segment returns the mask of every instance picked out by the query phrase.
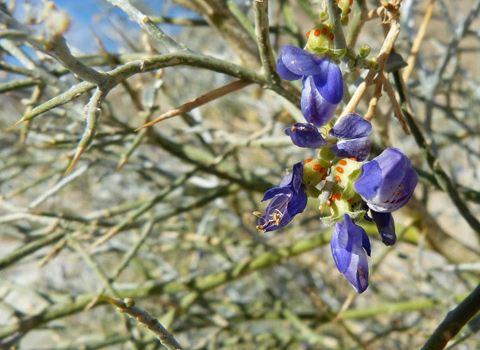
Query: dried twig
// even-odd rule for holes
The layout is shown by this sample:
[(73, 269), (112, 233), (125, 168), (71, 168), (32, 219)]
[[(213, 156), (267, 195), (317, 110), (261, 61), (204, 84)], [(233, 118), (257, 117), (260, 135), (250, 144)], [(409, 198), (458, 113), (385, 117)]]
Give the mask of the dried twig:
[(190, 111), (200, 106), (208, 103), (214, 100), (252, 84), (252, 82), (245, 81), (239, 80), (216, 89), (206, 93), (190, 101), (175, 109), (169, 111), (163, 114), (152, 121), (136, 129), (135, 131), (150, 127), (162, 121)]
[(145, 311), (135, 306), (134, 300), (130, 298), (125, 298), (123, 301), (121, 300), (112, 299), (104, 296), (99, 298), (117, 307), (120, 312), (124, 313), (138, 321), (140, 326), (142, 326), (148, 329), (154, 333), (163, 346), (170, 350), (181, 350), (183, 349), (171, 333), (168, 332), (158, 320), (152, 317)]
[(129, 0), (105, 0), (115, 6), (120, 8), (144, 30), (147, 32), (150, 37), (154, 40), (154, 44), (161, 53), (165, 48), (168, 52), (172, 52), (180, 50), (187, 50), (185, 46), (178, 43), (169, 36), (162, 31), (158, 26), (154, 24), (152, 20), (133, 5), (131, 4)]
[(407, 60), (407, 67), (404, 69), (402, 77), (405, 82), (407, 83), (410, 76), (415, 66), (415, 64), (420, 47), (422, 43), (429, 23), (432, 16), (433, 12), (434, 5), (436, 0), (430, 0), (423, 20), (418, 31), (412, 46), (409, 57)]
[[(390, 23), (390, 29), (386, 37), (381, 49), (377, 60), (379, 67), (378, 71), (374, 70), (370, 70), (364, 80), (359, 86), (342, 112), (342, 117), (350, 113), (354, 113), (357, 107), (365, 93), (365, 92), (374, 82), (377, 75), (381, 78), (379, 78), (382, 82), (386, 81), (382, 77), (382, 73), (385, 68), (386, 62), (393, 48), (393, 46), (400, 32), (400, 23), (396, 20), (392, 20)], [(399, 14), (394, 14), (391, 16), (394, 18)]]

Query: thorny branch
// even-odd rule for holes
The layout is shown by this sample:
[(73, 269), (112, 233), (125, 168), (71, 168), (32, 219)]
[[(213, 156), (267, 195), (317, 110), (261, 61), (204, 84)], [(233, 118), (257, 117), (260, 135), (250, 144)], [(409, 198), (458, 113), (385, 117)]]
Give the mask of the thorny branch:
[[(251, 213), (262, 197), (258, 197), (282, 177), (272, 168), (287, 168), (293, 159), (311, 157), (305, 151), (294, 151), (282, 132), (298, 113), (300, 94), (295, 85), (277, 78), (274, 57), (284, 43), (305, 44), (303, 33), (318, 22), (319, 7), (307, 0), (255, 1), (250, 8), (232, 0), (174, 0), (198, 15), (195, 19), (127, 0), (107, 0), (147, 34), (151, 53), (138, 52), (136, 33), (115, 33), (129, 40), (106, 52), (101, 26), (94, 28), (101, 53), (75, 56), (64, 38), (68, 18), (61, 14), (56, 31), (38, 34), (38, 22), (19, 21), (11, 3), (0, 5), (1, 94), (0, 182), (1, 268), (0, 309), (7, 314), (0, 331), (1, 347), (20, 346), (40, 328), (52, 336), (58, 349), (85, 347), (97, 349), (130, 341), (137, 350), (157, 342), (152, 336), (138, 337), (136, 330), (100, 317), (91, 310), (108, 302), (143, 322), (167, 347), (180, 348), (169, 328), (187, 349), (193, 342), (202, 348), (242, 347), (289, 348), (323, 345), (331, 347), (388, 347), (390, 339), (405, 348), (419, 348), (426, 328), (433, 333), (423, 348), (443, 348), (477, 311), (473, 286), (478, 285), (478, 264), (461, 264), (478, 260), (479, 252), (468, 226), (451, 219), (457, 212), (478, 232), (478, 209), (469, 203), (480, 203), (475, 184), (479, 156), (475, 148), (478, 137), (478, 79), (469, 64), (478, 58), (478, 35), (473, 24), (480, 10), (480, 1), (475, 1), (464, 15), (449, 15), (449, 0), (420, 3), (408, 19), (399, 15), (415, 2), (386, 2), (371, 10), (367, 1), (354, 0), (346, 44), (336, 1), (324, 2), (335, 27), (335, 47), (356, 51), (355, 45), (371, 44), (379, 65), (361, 78), (359, 69), (345, 76), (347, 90), (358, 78), (359, 82), (342, 114), (356, 112), (373, 121), (374, 128), (387, 142), (407, 148), (429, 196), (413, 198), (403, 215), (414, 219), (397, 220), (397, 230), (403, 233), (399, 247), (377, 254), (371, 278), (376, 283), (367, 299), (358, 298), (338, 282), (334, 266), (325, 259), (329, 236), (313, 217), (318, 208), (306, 207), (306, 217), (267, 241), (255, 232)], [(397, 92), (393, 90), (385, 67), (392, 50), (409, 58), (405, 72), (393, 72)], [(151, 312), (162, 316), (161, 323), (127, 301), (99, 297), (106, 292), (112, 297), (153, 300)], [(404, 116), (422, 153), (410, 148), (410, 139), (393, 124), (383, 123), (392, 111), (407, 132)], [(459, 302), (441, 323), (423, 311), (448, 309)], [(156, 116), (161, 115), (147, 126), (164, 119), (161, 127), (148, 128), (135, 135), (132, 131)], [(446, 39), (434, 30), (439, 19), (451, 25)], [(21, 281), (26, 270), (37, 278), (30, 286)], [(64, 317), (74, 316), (79, 328), (65, 327)], [(366, 229), (373, 239), (372, 250), (378, 248), (374, 227)], [(131, 94), (115, 88), (128, 80)], [(123, 25), (112, 11), (110, 19), (122, 31)], [(83, 340), (83, 333), (94, 333), (100, 338)], [(16, 302), (28, 298), (28, 310)], [(24, 122), (20, 133), (10, 126)], [(438, 282), (448, 279), (455, 290)], [(402, 315), (415, 315), (415, 325)], [(79, 270), (80, 257), (88, 268)], [(378, 45), (369, 39), (382, 37)], [(55, 319), (61, 327), (49, 327)], [(120, 47), (129, 53), (115, 53)], [(265, 333), (255, 325), (265, 325)]]

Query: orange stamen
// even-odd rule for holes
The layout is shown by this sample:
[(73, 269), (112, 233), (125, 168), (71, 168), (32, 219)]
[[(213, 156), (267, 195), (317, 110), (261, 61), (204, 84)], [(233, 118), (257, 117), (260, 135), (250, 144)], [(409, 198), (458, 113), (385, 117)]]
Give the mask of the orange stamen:
[(338, 167), (336, 168), (337, 172), (339, 172), (340, 174), (344, 173), (344, 169), (340, 167)]
[(319, 36), (320, 34), (320, 30), (318, 29), (316, 29), (314, 33), (315, 36)]
[(305, 164), (306, 164), (312, 161), (314, 159), (309, 158), (311, 159), (307, 159), (302, 163)]
[(339, 164), (343, 165), (343, 166), (347, 165), (347, 161), (344, 159), (343, 159), (339, 161)]
[(337, 182), (341, 182), (341, 180), (340, 176), (336, 175), (335, 178), (335, 179)]

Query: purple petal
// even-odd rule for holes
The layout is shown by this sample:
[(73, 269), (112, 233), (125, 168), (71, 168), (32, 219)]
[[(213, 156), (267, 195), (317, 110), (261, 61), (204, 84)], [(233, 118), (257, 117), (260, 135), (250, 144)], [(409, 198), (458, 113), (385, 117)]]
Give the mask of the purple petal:
[(279, 186), (280, 187), (285, 187), (290, 185), (294, 182), (294, 186), (293, 186), (297, 192), (303, 180), (303, 164), (304, 163), (300, 162), (294, 165), (292, 171), (287, 173), (282, 180)]
[(331, 248), (335, 263), (340, 272), (344, 274), (347, 279), (352, 285), (358, 293), (362, 293), (368, 286), (368, 262), (366, 257), (365, 250), (370, 254), (370, 243), (367, 235), (364, 229), (356, 225), (346, 213), (344, 216), (344, 224), (337, 223), (331, 241)]
[(266, 214), (259, 219), (257, 229), (267, 232), (275, 230), (285, 226), (299, 213), (303, 212), (307, 204), (306, 186), (303, 183), (303, 163), (299, 162), (293, 166), (292, 172), (286, 175), (283, 179), (279, 187), (272, 188), (266, 192), (262, 201), (271, 199), (266, 209)]
[(350, 263), (351, 256), (352, 242), (348, 238), (348, 233), (344, 224), (336, 223), (335, 229), (332, 236), (331, 241), (331, 249), (333, 258), (336, 265), (340, 273), (345, 273)]
[[(407, 156), (397, 149), (388, 148), (379, 156), (362, 167), (362, 174), (359, 180), (354, 183), (354, 188), (363, 198), (371, 210), (380, 213), (388, 213), (403, 207), (411, 197), (418, 182), (418, 176), (412, 167), (410, 161)], [(381, 174), (379, 179), (379, 173)]]
[(362, 246), (363, 242), (363, 232), (365, 232), (365, 230), (361, 227), (355, 224), (349, 215), (345, 214), (344, 215), (344, 225), (347, 232), (348, 232), (349, 240), (351, 240), (355, 246)]
[(293, 178), (291, 183), (294, 190), (298, 193), (300, 190), (301, 186), (303, 182), (303, 162), (298, 162), (300, 163), (296, 163), (293, 167), (292, 174)]
[(418, 183), (418, 176), (415, 170), (411, 168), (407, 168), (405, 171), (404, 178), (400, 184), (401, 191), (397, 191), (391, 199), (387, 202), (389, 206), (390, 211), (397, 210), (406, 205), (409, 200), (413, 194), (415, 188)]
[(266, 215), (271, 215), (275, 212), (281, 212), (283, 213), (286, 209), (288, 204), (292, 197), (292, 193), (288, 194), (279, 193), (272, 198), (266, 209)]
[(300, 123), (296, 123), (289, 128), (285, 129), (285, 133), (290, 136), (291, 139), (294, 144), (299, 147), (310, 148), (315, 149), (326, 145), (327, 141), (323, 138), (321, 134), (316, 127), (312, 124)]
[(301, 189), (297, 195), (294, 195), (288, 204), (287, 210), (289, 215), (292, 217), (298, 214), (303, 212), (306, 207), (308, 200), (308, 198), (306, 194), (306, 189), (305, 185), (302, 185)]
[(364, 119), (358, 114), (349, 114), (339, 119), (339, 120), (330, 131), (330, 135), (343, 139), (350, 139), (363, 138), (368, 136), (372, 130), (372, 126), (370, 122)]
[(355, 289), (359, 294), (365, 291), (368, 286), (368, 271), (369, 273), (368, 262), (365, 253), (362, 247), (354, 246), (351, 257), (349, 265), (345, 273), (345, 276)]
[(285, 187), (292, 183), (293, 177), (293, 172), (288, 172), (284, 177), (279, 185), (279, 187)]
[(319, 74), (322, 72), (322, 67), (321, 69), (320, 64), (324, 59), (307, 51), (291, 45), (283, 46), (279, 59), (280, 57), (284, 66), (284, 67), (292, 73), (298, 75), (305, 76), (309, 76)]
[(258, 225), (261, 226), (267, 225), (266, 231), (271, 231), (270, 227), (276, 227), (272, 229), (275, 229), (278, 227), (272, 222), (273, 215), (278, 214), (282, 215), (282, 220), (287, 207), (292, 195), (289, 196), (281, 193), (274, 196), (271, 201), (267, 206), (265, 215), (258, 219)]
[(391, 246), (395, 244), (397, 239), (395, 232), (395, 226), (393, 217), (391, 213), (379, 213), (371, 210), (371, 214), (374, 220), (383, 242), (386, 246)]
[(313, 75), (314, 81), (317, 88), (323, 97), (326, 101), (332, 104), (338, 104), (342, 100), (343, 96), (343, 79), (341, 71), (337, 64), (329, 58), (325, 58), (325, 59), (321, 61), (320, 66), (322, 70), (320, 74)]
[(281, 54), (277, 60), (277, 67), (276, 67), (278, 75), (283, 79), (288, 80), (297, 80), (303, 77), (301, 76), (303, 75), (299, 75), (292, 72), (287, 68), (283, 62)]
[(330, 149), (333, 153), (339, 157), (346, 158), (356, 157), (358, 161), (365, 161), (369, 156), (372, 143), (373, 142), (369, 139), (365, 137), (360, 139), (348, 140), (341, 140), (335, 145), (330, 147)]
[(380, 202), (384, 202), (390, 199), (390, 198), (396, 191), (399, 184), (404, 177), (405, 171), (406, 168), (411, 166), (408, 158), (399, 149), (387, 148), (378, 156), (374, 160), (380, 165), (383, 182), (376, 195), (376, 200)]
[[(366, 202), (370, 209), (379, 212), (391, 212), (404, 206), (411, 197), (418, 182), (418, 176), (411, 166), (410, 159), (398, 149), (388, 148), (372, 161), (377, 162), (381, 170), (382, 181), (376, 193), (373, 197), (367, 198)], [(359, 192), (362, 196), (364, 195)]]
[(362, 167), (362, 172), (360, 178), (354, 182), (354, 187), (355, 191), (361, 195), (365, 200), (368, 200), (375, 196), (380, 187), (382, 183), (382, 172), (380, 167), (377, 161), (373, 160), (366, 163)]
[(310, 76), (303, 79), (303, 86), (301, 100), (301, 106), (302, 112), (308, 122), (313, 124), (318, 127), (320, 127), (328, 123), (334, 115), (337, 106), (336, 104), (332, 104), (325, 100), (317, 89), (311, 76)]
[(368, 256), (371, 256), (371, 247), (369, 238), (365, 230), (363, 230), (362, 235), (362, 246), (365, 250)]
[(288, 187), (276, 187), (266, 191), (262, 200), (262, 202), (270, 199), (278, 195), (281, 195), (290, 196), (294, 193), (292, 193), (292, 189)]
[[(272, 224), (268, 226), (265, 230), (265, 232), (273, 231), (283, 227), (290, 223), (296, 215), (303, 212), (306, 207), (308, 199), (305, 191), (305, 187), (303, 184), (300, 194), (295, 194), (290, 198), (286, 201), (282, 202), (280, 200), (276, 203), (272, 204), (275, 200), (276, 197), (274, 198), (267, 208), (265, 216), (269, 213), (271, 218), (274, 212), (282, 214), (281, 219), (279, 225)], [(259, 225), (263, 225), (262, 224), (259, 219)]]

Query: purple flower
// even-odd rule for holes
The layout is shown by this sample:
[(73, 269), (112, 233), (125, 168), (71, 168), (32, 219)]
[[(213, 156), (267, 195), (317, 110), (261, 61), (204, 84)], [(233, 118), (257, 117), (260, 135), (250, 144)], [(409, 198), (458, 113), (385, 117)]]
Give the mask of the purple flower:
[(303, 163), (299, 162), (293, 166), (293, 171), (285, 176), (280, 185), (267, 191), (261, 201), (271, 200), (266, 209), (265, 215), (259, 218), (257, 229), (267, 232), (275, 230), (285, 226), (292, 220), (294, 216), (304, 211), (307, 203), (306, 187), (303, 183)]
[(387, 148), (377, 157), (362, 166), (362, 174), (354, 184), (355, 191), (360, 194), (370, 209), (379, 213), (388, 213), (399, 209), (405, 205), (411, 197), (418, 182), (418, 175), (412, 167), (409, 159), (400, 149), (394, 148)]
[(368, 262), (366, 256), (371, 254), (370, 241), (364, 229), (353, 222), (349, 215), (344, 214), (344, 224), (337, 223), (331, 239), (331, 248), (333, 257), (336, 265), (340, 273), (344, 274), (347, 279), (358, 293), (365, 291), (368, 286)]
[(391, 213), (382, 213), (371, 210), (371, 214), (374, 222), (375, 222), (383, 243), (388, 246), (391, 246), (395, 244), (397, 239), (395, 232), (395, 226), (393, 217)]
[(312, 124), (302, 123), (296, 123), (290, 127), (285, 130), (285, 134), (289, 135), (292, 141), (295, 145), (299, 147), (310, 148), (318, 148), (326, 145), (327, 141), (323, 137), (316, 127)]
[(359, 162), (368, 159), (372, 142), (368, 137), (372, 129), (371, 123), (357, 114), (348, 114), (340, 119), (333, 127), (328, 134), (340, 140), (333, 146), (329, 148), (337, 157), (347, 158), (355, 157)]
[(296, 80), (302, 78), (303, 86), (301, 100), (301, 109), (307, 121), (318, 127), (322, 126), (328, 123), (333, 116), (337, 106), (343, 97), (343, 80), (341, 71), (337, 64), (328, 57), (321, 57), (299, 48), (287, 44), (283, 49), (277, 60), (277, 72), (283, 79), (290, 80)]

